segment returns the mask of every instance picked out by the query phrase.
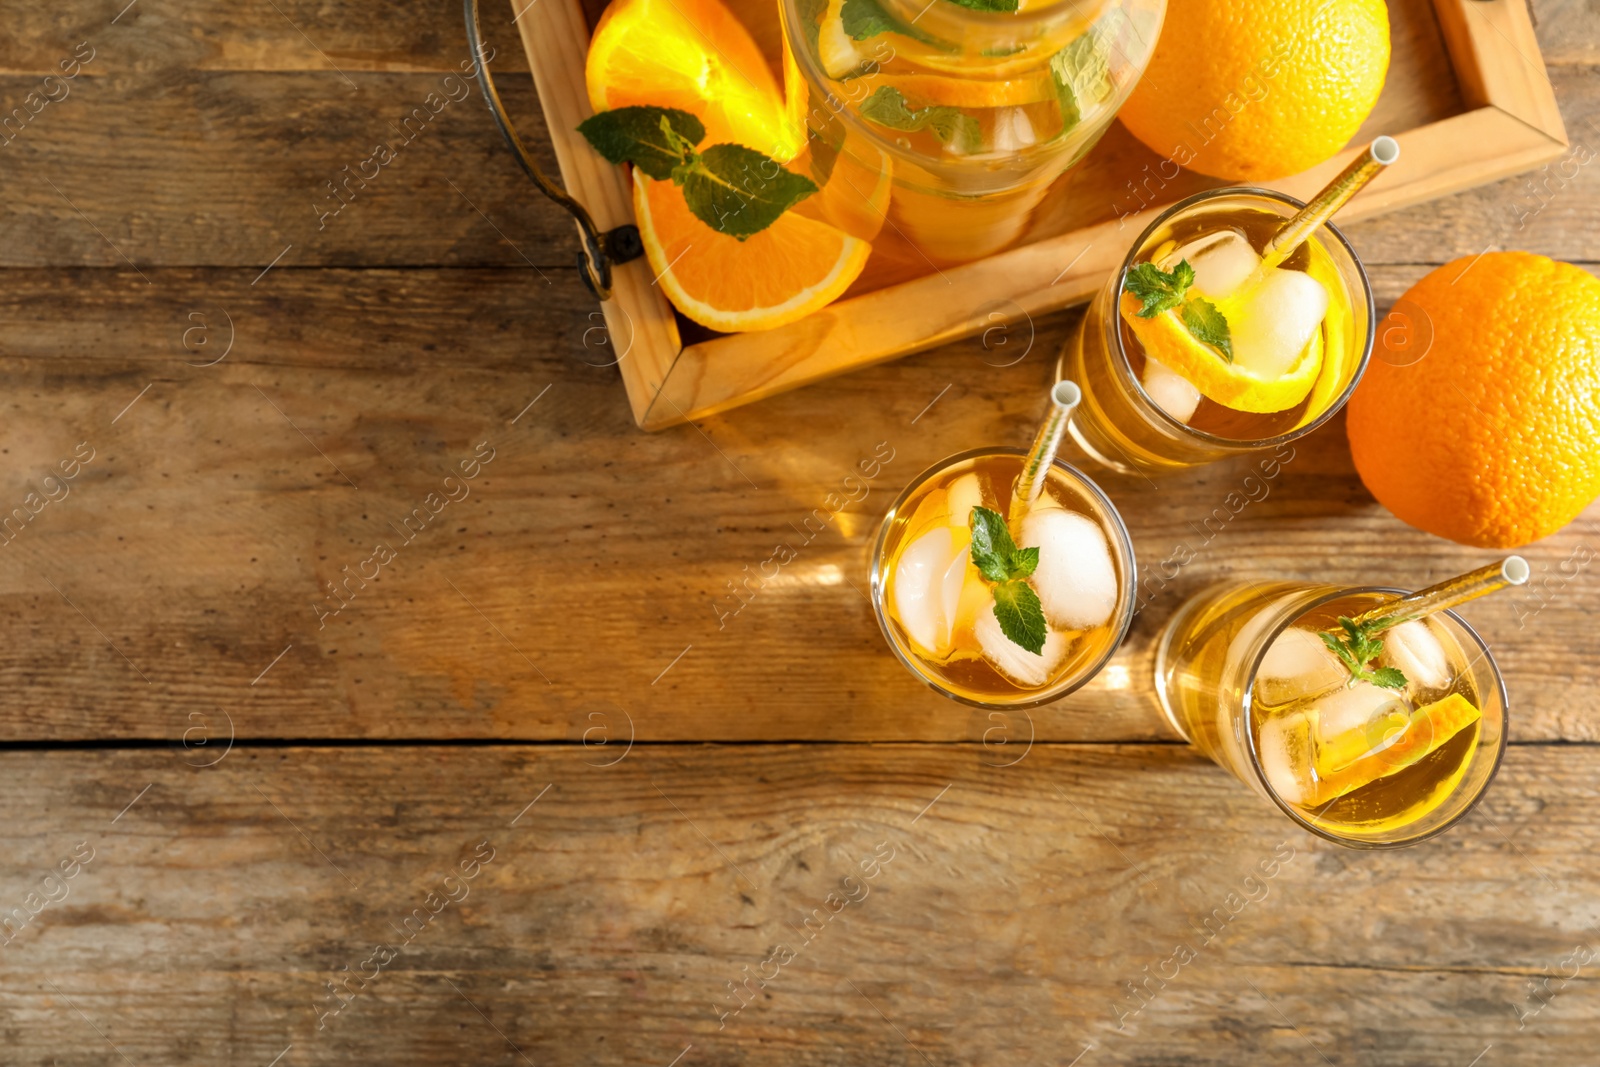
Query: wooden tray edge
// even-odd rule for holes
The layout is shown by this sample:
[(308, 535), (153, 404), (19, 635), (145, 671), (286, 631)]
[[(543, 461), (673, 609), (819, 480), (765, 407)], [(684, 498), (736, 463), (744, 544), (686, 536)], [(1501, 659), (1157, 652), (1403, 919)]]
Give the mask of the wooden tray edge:
[[(618, 361), (635, 422), (650, 432), (714, 414), (814, 382), (978, 333), (993, 322), (1059, 310), (1088, 298), (1120, 261), (1128, 243), (1165, 205), (1159, 206), (836, 303), (799, 322), (770, 331), (725, 336), (683, 347), (673, 312), (643, 259), (616, 267), (614, 298), (601, 304), (612, 345), (625, 338)], [(1344, 221), (1359, 220), (1499, 180), (1560, 158), (1569, 143), (1528, 12), (1521, 0), (1435, 0), (1434, 7), (1469, 111), (1401, 133), (1402, 159), (1340, 213)], [(588, 30), (577, 0), (548, 0), (525, 11), (518, 23), (565, 185), (588, 206), (603, 229), (633, 221), (629, 183), (623, 172), (606, 162), (572, 131), (591, 112), (582, 84)], [(1304, 199), (1316, 191), (1360, 150), (1351, 147), (1315, 168), (1265, 186)], [(962, 293), (966, 306), (954, 316), (948, 308), (952, 286)], [(1108, 238), (1131, 230), (1116, 244)]]

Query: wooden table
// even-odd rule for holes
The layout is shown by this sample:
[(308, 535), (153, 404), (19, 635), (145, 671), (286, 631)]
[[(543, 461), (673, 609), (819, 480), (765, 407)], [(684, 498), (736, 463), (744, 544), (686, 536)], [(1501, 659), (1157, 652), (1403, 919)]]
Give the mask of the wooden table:
[[(1600, 537), (1600, 511), (1528, 550), (1535, 586), (1472, 607), (1514, 694), (1512, 747), (1485, 804), (1445, 838), (1396, 854), (1358, 854), (1310, 838), (1172, 736), (1149, 698), (1151, 636), (1182, 597), (1225, 575), (1294, 575), (1419, 587), (1487, 558), (1404, 527), (1373, 502), (1353, 473), (1340, 421), (1304, 441), (1263, 498), (1205, 527), (1246, 471), (1225, 463), (1161, 485), (1104, 476), (1147, 562), (1188, 543), (1197, 558), (1146, 607), (1110, 668), (1078, 695), (1028, 716), (981, 715), (925, 692), (885, 652), (864, 594), (868, 534), (892, 495), (928, 463), (960, 448), (1027, 439), (1073, 313), (908, 359), (652, 437), (632, 428), (593, 301), (575, 277), (571, 228), (519, 175), (476, 97), (449, 97), (465, 48), (456, 4), (168, 3), (9, 4), (0, 53), (8, 109), (86, 41), (80, 73), (0, 148), (4, 209), (2, 512), (23, 504), (62, 460), (93, 458), (4, 544), (0, 716), (0, 913), (14, 916), (0, 961), (3, 1064), (1071, 1064), (1543, 1064), (1592, 1062), (1600, 1016), (1596, 791), (1600, 664), (1593, 568), (1572, 573)], [(1575, 147), (1574, 163), (1353, 227), (1384, 308), (1433, 265), (1496, 245), (1591, 261), (1600, 231), (1600, 168), (1589, 167), (1600, 115), (1600, 15), (1573, 0), (1538, 0), (1534, 14)], [(503, 3), (485, 19), (510, 107), (536, 132), (536, 107)], [(345, 202), (329, 193), (434, 92), (446, 104)], [(743, 602), (727, 597), (784, 541), (799, 557)], [(864, 497), (838, 505), (847, 473), (881, 447), (892, 454)], [(796, 527), (820, 512), (828, 528), (801, 545)]]

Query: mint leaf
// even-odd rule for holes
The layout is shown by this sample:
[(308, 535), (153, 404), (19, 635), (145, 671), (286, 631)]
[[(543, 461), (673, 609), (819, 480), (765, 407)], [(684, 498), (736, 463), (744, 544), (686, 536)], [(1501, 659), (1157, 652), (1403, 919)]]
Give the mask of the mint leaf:
[(813, 55), (818, 53), (819, 26), (827, 8), (827, 0), (797, 0), (797, 9), (800, 25)]
[(838, 131), (836, 123), (829, 121), (821, 132), (814, 129), (808, 130), (808, 139), (810, 143), (810, 171), (813, 179), (819, 186), (825, 186), (830, 180), (842, 146), (842, 138), (835, 140), (830, 136)]
[(1139, 263), (1128, 271), (1125, 286), (1126, 291), (1142, 301), (1142, 306), (1137, 313), (1140, 317), (1149, 318), (1180, 305), (1188, 288), (1194, 284), (1194, 272), (1186, 259), (1179, 262), (1171, 272), (1163, 272), (1152, 262)]
[(840, 13), (842, 25), (847, 35), (855, 40), (862, 40), (885, 33), (897, 33), (911, 38), (921, 43), (943, 48), (947, 47), (925, 32), (913, 25), (902, 22), (887, 12), (877, 0), (844, 0)]
[(587, 119), (577, 127), (595, 150), (613, 164), (631, 163), (653, 179), (664, 180), (670, 177), (674, 168), (683, 164), (686, 153), (705, 137), (705, 129), (700, 120), (686, 111), (650, 106), (631, 106), (599, 112)]
[(1226, 318), (1216, 306), (1203, 298), (1195, 297), (1184, 303), (1180, 319), (1195, 338), (1223, 353), (1229, 363), (1233, 360), (1230, 329)]
[(1038, 596), (1025, 580), (1036, 570), (1039, 559), (1039, 547), (1019, 549), (1011, 536), (1005, 518), (993, 509), (977, 506), (972, 509), (970, 524), (972, 538), (969, 553), (972, 562), (985, 578), (995, 583), (992, 587), (995, 616), (1008, 640), (1037, 655), (1041, 652), (1047, 633), (1046, 623)]
[(949, 0), (958, 5), (972, 10), (1000, 12), (1014, 12), (1019, 8), (1018, 0)]
[[(995, 511), (986, 507), (976, 506), (972, 510), (969, 522), (972, 538), (970, 552), (972, 561), (984, 577), (994, 582), (1004, 582), (1019, 576), (1014, 573), (1013, 563), (1017, 554), (1017, 548), (1008, 529), (1005, 518)], [(1038, 552), (1034, 550), (1035, 566)], [(1031, 574), (1033, 566), (1027, 572)]]
[(1353, 654), (1339, 638), (1332, 634), (1324, 632), (1318, 635), (1326, 646), (1339, 658), (1349, 672), (1354, 676), (1361, 670), (1362, 665), (1354, 659)]
[(717, 144), (696, 155), (673, 173), (673, 179), (682, 185), (687, 204), (696, 217), (719, 232), (742, 240), (772, 225), (784, 211), (819, 189), (810, 179), (791, 172), (760, 152), (737, 144)]
[(1372, 672), (1371, 682), (1382, 688), (1396, 690), (1404, 688), (1408, 682), (1402, 671), (1393, 667), (1383, 667)]
[(1041, 653), (1046, 637), (1046, 624), (1039, 599), (1033, 589), (1022, 579), (998, 583), (993, 589), (995, 616), (1005, 636), (1014, 643), (1036, 655)]
[(1062, 120), (1062, 133), (1069, 131), (1080, 122), (1091, 105), (1108, 99), (1114, 88), (1109, 69), (1106, 45), (1100, 31), (1093, 29), (1073, 41), (1050, 58), (1050, 67)]
[(1402, 670), (1392, 667), (1382, 667), (1375, 670), (1369, 668), (1369, 663), (1382, 652), (1385, 643), (1376, 635), (1393, 624), (1388, 620), (1378, 620), (1365, 624), (1358, 623), (1350, 618), (1341, 616), (1339, 622), (1345, 637), (1328, 631), (1318, 635), (1324, 643), (1341, 661), (1351, 676), (1352, 682), (1367, 681), (1381, 688), (1401, 690), (1408, 682)]
[(893, 86), (881, 86), (859, 106), (860, 114), (871, 122), (896, 130), (912, 132), (928, 129), (942, 142), (963, 153), (976, 152), (981, 146), (981, 133), (977, 120), (953, 106), (930, 106), (914, 110), (909, 107), (903, 94)]

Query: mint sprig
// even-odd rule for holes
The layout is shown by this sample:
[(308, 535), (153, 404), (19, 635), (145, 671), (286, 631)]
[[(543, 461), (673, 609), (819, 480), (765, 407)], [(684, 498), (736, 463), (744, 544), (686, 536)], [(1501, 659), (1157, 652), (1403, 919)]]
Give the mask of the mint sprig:
[(625, 107), (597, 113), (578, 125), (577, 129), (601, 155), (613, 164), (631, 163), (654, 180), (667, 180), (675, 167), (683, 162), (683, 141), (691, 148), (706, 136), (704, 126), (696, 116), (683, 110), (657, 107)]
[(911, 38), (925, 44), (936, 45), (935, 39), (915, 26), (901, 21), (886, 11), (878, 0), (844, 0), (840, 10), (841, 22), (846, 35), (857, 41), (886, 33), (897, 33)]
[(1230, 327), (1225, 316), (1213, 303), (1201, 297), (1188, 297), (1187, 292), (1195, 283), (1195, 272), (1186, 259), (1177, 263), (1171, 271), (1162, 271), (1152, 262), (1143, 262), (1128, 270), (1125, 286), (1126, 291), (1141, 301), (1141, 308), (1135, 313), (1142, 318), (1151, 318), (1165, 311), (1181, 308), (1179, 316), (1182, 323), (1195, 338), (1220, 352), (1228, 363), (1233, 361)]
[(1077, 126), (1091, 106), (1107, 99), (1114, 89), (1108, 62), (1108, 48), (1099, 31), (1093, 28), (1053, 55), (1049, 64), (1062, 120), (1062, 133), (1067, 132)]
[(970, 558), (981, 574), (993, 584), (994, 614), (1005, 636), (1014, 643), (1036, 655), (1041, 654), (1046, 638), (1046, 623), (1039, 598), (1026, 580), (1036, 569), (1039, 559), (1039, 547), (1017, 548), (1003, 516), (988, 507), (975, 506), (969, 519), (971, 534)]
[(761, 153), (737, 144), (711, 145), (698, 155), (691, 152), (681, 172), (674, 171), (674, 178), (682, 187), (691, 212), (714, 229), (742, 240), (772, 224), (784, 211), (818, 190), (817, 185), (808, 178), (792, 173)]
[(1016, 11), (1019, 6), (1018, 0), (950, 0), (958, 5), (972, 10), (1010, 13)]
[(861, 116), (877, 124), (900, 131), (911, 132), (927, 129), (942, 142), (963, 153), (977, 152), (981, 146), (981, 130), (976, 119), (954, 106), (931, 105), (918, 109), (911, 108), (902, 93), (892, 86), (881, 86), (863, 101), (859, 109)]
[(1226, 318), (1214, 304), (1200, 297), (1189, 298), (1183, 305), (1180, 317), (1183, 323), (1198, 340), (1219, 350), (1231, 364), (1233, 357), (1230, 328)]
[(1152, 318), (1161, 312), (1173, 309), (1183, 303), (1188, 288), (1193, 285), (1195, 274), (1187, 259), (1181, 261), (1169, 272), (1162, 271), (1152, 262), (1139, 263), (1128, 271), (1125, 289), (1143, 303), (1137, 313), (1140, 318)]
[(699, 151), (696, 147), (705, 136), (704, 124), (687, 111), (649, 106), (632, 106), (599, 112), (576, 127), (602, 156), (614, 164), (631, 163), (654, 180), (670, 180), (682, 188), (689, 211), (711, 228), (741, 241), (771, 225), (787, 210), (819, 189), (811, 179), (793, 173), (759, 151), (737, 144), (716, 144)]
[(1387, 628), (1387, 620), (1379, 620), (1366, 624), (1358, 624), (1348, 617), (1340, 616), (1339, 622), (1344, 632), (1343, 636), (1333, 632), (1323, 632), (1318, 635), (1324, 643), (1341, 661), (1351, 676), (1352, 682), (1365, 681), (1381, 688), (1397, 690), (1407, 686), (1407, 679), (1401, 670), (1390, 666), (1371, 669), (1369, 665), (1384, 649), (1384, 641), (1375, 635)]

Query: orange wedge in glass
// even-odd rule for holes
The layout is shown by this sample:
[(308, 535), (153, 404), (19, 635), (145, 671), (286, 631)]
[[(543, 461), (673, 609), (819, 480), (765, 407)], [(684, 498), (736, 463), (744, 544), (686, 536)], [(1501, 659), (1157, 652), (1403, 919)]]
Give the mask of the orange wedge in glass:
[[(1479, 721), (1482, 712), (1462, 695), (1453, 694), (1408, 714), (1397, 713), (1365, 730), (1353, 731), (1359, 737), (1326, 739), (1317, 755), (1318, 778), (1315, 792), (1301, 801), (1304, 806), (1315, 807), (1415, 764), (1434, 752), (1461, 731)], [(1356, 752), (1363, 749), (1365, 753), (1352, 759)]]

